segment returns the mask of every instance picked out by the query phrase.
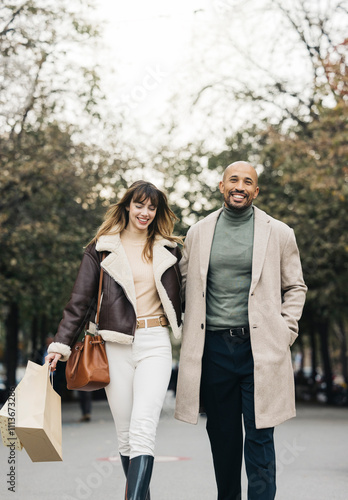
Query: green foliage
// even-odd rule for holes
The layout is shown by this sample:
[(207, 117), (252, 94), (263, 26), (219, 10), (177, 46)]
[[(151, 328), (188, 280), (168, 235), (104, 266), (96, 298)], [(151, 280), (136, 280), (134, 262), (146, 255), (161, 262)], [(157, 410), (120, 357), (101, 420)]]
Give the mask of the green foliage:
[(179, 219), (175, 227), (175, 233), (184, 236), (188, 227), (207, 215), (213, 210), (222, 204), (222, 199), (217, 187), (223, 171), (223, 165), (214, 159), (210, 162), (211, 153), (205, 150), (203, 144), (189, 144), (186, 147), (175, 149), (164, 148), (154, 157), (153, 161), (156, 166), (156, 170), (160, 173), (163, 178), (163, 186), (168, 195), (171, 207), (178, 218)]
[(189, 226), (206, 216), (213, 211), (221, 207), (223, 199), (218, 187), (224, 171), (229, 164), (242, 159), (249, 159), (250, 162), (257, 161), (259, 152), (259, 147), (256, 134), (261, 134), (255, 127), (251, 129), (241, 132), (226, 140), (226, 148), (218, 154), (213, 154), (205, 149), (203, 144), (195, 145), (190, 143), (187, 147), (174, 151), (162, 150), (159, 156), (157, 169), (164, 175), (164, 186), (169, 195), (172, 207), (179, 219), (177, 227), (181, 235), (185, 235)]
[(0, 300), (3, 304), (17, 302), (33, 314), (56, 314), (68, 296), (74, 278), (84, 245), (91, 239), (101, 221), (101, 215), (104, 211), (100, 194), (101, 185), (99, 177), (104, 161), (101, 153), (96, 164), (96, 152), (85, 145), (73, 143), (68, 133), (63, 131), (56, 125), (52, 125), (39, 132), (28, 132), (22, 136), (20, 149), (15, 149), (15, 144), (8, 141), (1, 141), (1, 161), (4, 166), (0, 183), (1, 228), (0, 243), (2, 250), (0, 260), (0, 273), (2, 277), (0, 291)]
[[(336, 105), (327, 108), (321, 102), (317, 104), (318, 117), (305, 127), (296, 127), (285, 134), (274, 128), (269, 128), (264, 135), (263, 161), (266, 167), (260, 181), (266, 185), (266, 196), (261, 198), (266, 207), (276, 212), (295, 229), (302, 256), (305, 278), (309, 288), (308, 307), (318, 315), (333, 319), (346, 317), (345, 306), (348, 298), (346, 284), (348, 277), (348, 222), (346, 217), (348, 206), (348, 104), (347, 100), (348, 76), (345, 53), (347, 46), (347, 39), (339, 46), (334, 54), (330, 54), (324, 62), (328, 80), (335, 95)], [(272, 183), (283, 190), (284, 195), (278, 198), (271, 194), (274, 189)]]

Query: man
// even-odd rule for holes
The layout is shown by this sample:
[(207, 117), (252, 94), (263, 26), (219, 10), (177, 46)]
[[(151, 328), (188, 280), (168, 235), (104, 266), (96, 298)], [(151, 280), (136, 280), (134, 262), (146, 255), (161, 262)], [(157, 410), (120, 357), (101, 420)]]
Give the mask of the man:
[(191, 227), (187, 234), (180, 266), (182, 274), (185, 312), (177, 391), (176, 418), (193, 424), (197, 423), (201, 402), (207, 417), (207, 428), (212, 451), (219, 500), (241, 500), (241, 471), (243, 447), (242, 414), (245, 431), (244, 455), (248, 482), (248, 500), (274, 500), (276, 491), (275, 476), (275, 457), (273, 435), (274, 426), (295, 416), (294, 383), (290, 347), (296, 339), (307, 288), (303, 280), (300, 259), (293, 230), (252, 205), (259, 192), (257, 173), (251, 165), (242, 160), (228, 166), (218, 187), (225, 201), (222, 207)]

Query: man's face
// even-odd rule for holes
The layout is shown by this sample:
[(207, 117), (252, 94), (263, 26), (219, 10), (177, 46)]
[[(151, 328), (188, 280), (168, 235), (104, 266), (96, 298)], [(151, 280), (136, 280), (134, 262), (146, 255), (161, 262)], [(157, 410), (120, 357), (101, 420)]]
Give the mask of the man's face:
[(236, 162), (228, 167), (225, 171), (223, 179), (219, 184), (220, 191), (224, 198), (225, 205), (230, 208), (236, 210), (243, 210), (250, 206), (259, 193), (257, 174), (254, 168), (245, 162)]

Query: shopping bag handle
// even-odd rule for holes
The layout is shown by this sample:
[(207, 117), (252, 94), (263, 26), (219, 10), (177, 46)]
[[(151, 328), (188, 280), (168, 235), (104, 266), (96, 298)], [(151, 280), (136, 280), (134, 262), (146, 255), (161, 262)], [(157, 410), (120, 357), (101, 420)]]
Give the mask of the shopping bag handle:
[(47, 365), (48, 372), (48, 376), (50, 379), (52, 387), (53, 387), (53, 378), (54, 372), (51, 371), (51, 362), (47, 362), (43, 365), (45, 366)]

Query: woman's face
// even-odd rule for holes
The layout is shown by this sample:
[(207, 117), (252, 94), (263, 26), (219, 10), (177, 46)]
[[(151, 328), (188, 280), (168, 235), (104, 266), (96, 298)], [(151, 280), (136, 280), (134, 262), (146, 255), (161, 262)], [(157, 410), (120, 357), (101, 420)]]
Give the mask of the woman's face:
[(157, 209), (152, 203), (150, 199), (146, 199), (141, 202), (134, 202), (133, 198), (128, 208), (129, 214), (129, 221), (127, 227), (128, 230), (132, 232), (139, 233), (146, 232), (149, 226), (155, 218)]

